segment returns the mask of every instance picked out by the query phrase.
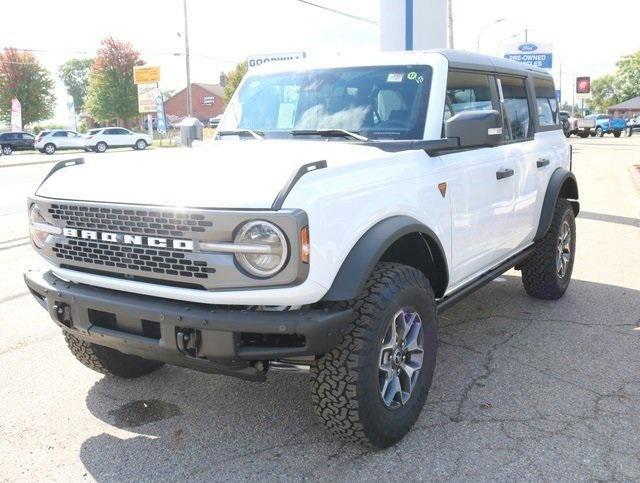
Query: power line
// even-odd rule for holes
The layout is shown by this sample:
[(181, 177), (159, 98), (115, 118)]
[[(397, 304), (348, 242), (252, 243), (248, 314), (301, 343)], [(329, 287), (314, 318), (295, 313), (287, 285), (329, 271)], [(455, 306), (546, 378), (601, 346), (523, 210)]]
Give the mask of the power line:
[(342, 11), (308, 1), (309, 0), (297, 0), (298, 2), (312, 6), (344, 16), (353, 19), (365, 22), (373, 25), (377, 25), (377, 22), (371, 19), (359, 16)]

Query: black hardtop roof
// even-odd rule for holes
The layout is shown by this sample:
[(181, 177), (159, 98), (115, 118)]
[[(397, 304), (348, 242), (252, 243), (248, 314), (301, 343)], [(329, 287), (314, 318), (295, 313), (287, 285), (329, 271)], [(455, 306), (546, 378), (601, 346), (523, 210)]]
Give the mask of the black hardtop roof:
[(506, 74), (527, 75), (534, 74), (547, 77), (551, 77), (549, 73), (545, 70), (531, 65), (518, 62), (507, 59), (470, 52), (446, 49), (432, 49), (431, 52), (439, 53), (448, 59), (450, 67), (459, 69), (488, 71)]

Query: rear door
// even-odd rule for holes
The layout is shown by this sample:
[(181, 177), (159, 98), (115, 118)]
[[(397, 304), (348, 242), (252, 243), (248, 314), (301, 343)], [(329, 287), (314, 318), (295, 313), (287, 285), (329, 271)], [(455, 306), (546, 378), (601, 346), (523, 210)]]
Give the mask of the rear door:
[(530, 95), (531, 87), (526, 77), (499, 74), (496, 76), (502, 102), (504, 144), (498, 148), (502, 153), (505, 164), (514, 170), (512, 177), (515, 198), (503, 246), (506, 253), (514, 253), (530, 242), (538, 222), (534, 223), (538, 193), (538, 188), (536, 172), (536, 160), (538, 156), (538, 149), (535, 142), (535, 125), (533, 119), (534, 105)]
[(65, 149), (69, 147), (68, 136), (68, 131), (55, 131), (51, 136), (51, 141), (55, 144), (57, 149)]
[(534, 76), (532, 80), (534, 89), (535, 103), (537, 112), (535, 142), (537, 156), (535, 157), (536, 169), (536, 179), (538, 190), (536, 209), (533, 221), (537, 231), (545, 193), (552, 174), (558, 167), (562, 167), (568, 155), (568, 145), (560, 124), (558, 101), (555, 94), (555, 87), (552, 78)]
[(119, 128), (108, 128), (103, 131), (98, 137), (100, 141), (104, 141), (108, 146), (119, 146), (120, 138), (118, 134)]

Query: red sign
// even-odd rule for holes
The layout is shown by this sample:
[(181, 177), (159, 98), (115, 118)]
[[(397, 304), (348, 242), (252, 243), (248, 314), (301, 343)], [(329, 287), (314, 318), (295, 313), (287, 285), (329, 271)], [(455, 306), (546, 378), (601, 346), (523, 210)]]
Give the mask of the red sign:
[(577, 77), (576, 80), (576, 93), (579, 94), (589, 94), (590, 92), (590, 77)]

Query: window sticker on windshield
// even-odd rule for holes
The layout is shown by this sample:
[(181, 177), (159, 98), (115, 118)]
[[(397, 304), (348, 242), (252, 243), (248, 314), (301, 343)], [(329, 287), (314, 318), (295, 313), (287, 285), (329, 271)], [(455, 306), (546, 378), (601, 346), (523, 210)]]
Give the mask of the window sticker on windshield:
[(409, 80), (413, 80), (417, 82), (417, 83), (421, 83), (424, 81), (424, 77), (422, 75), (418, 76), (418, 74), (414, 71), (412, 71), (408, 73), (407, 78)]
[(279, 107), (277, 123), (277, 129), (292, 129), (294, 126), (294, 119), (296, 108), (296, 104), (290, 103), (282, 103)]
[(395, 83), (402, 82), (403, 80), (404, 74), (402, 73), (389, 73), (387, 78), (387, 82), (390, 83)]

